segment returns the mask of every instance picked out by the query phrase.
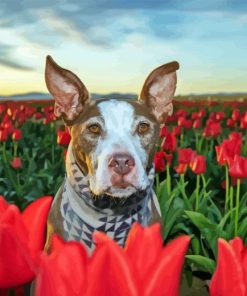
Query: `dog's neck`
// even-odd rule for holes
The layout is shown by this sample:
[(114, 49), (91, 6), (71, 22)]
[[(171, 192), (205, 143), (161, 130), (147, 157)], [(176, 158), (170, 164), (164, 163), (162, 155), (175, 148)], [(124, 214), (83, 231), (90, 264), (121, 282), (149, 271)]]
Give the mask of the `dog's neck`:
[(144, 226), (147, 226), (151, 218), (151, 200), (153, 196), (152, 186), (154, 177), (154, 168), (149, 169), (148, 177), (150, 181), (150, 186), (144, 191), (140, 191), (125, 199), (119, 198), (114, 198), (107, 195), (93, 196), (88, 184), (89, 179), (88, 175), (84, 175), (77, 164), (73, 155), (72, 144), (70, 144), (68, 150), (66, 160), (66, 165), (67, 175), (62, 196), (61, 211), (66, 238), (68, 240), (78, 240), (84, 242), (90, 251), (94, 248), (94, 244), (92, 240), (92, 233), (96, 230), (102, 231), (106, 233), (121, 245), (123, 246), (129, 230), (134, 222), (138, 222)]

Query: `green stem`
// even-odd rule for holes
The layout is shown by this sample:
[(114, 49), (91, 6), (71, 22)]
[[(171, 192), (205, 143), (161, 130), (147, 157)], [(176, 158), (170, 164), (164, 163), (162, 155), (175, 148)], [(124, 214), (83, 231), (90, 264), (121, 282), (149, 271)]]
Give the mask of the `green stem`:
[(231, 218), (232, 221), (234, 219), (233, 208), (233, 195), (234, 191), (233, 186), (230, 186), (229, 196), (230, 204)]
[(53, 121), (50, 125), (51, 129), (52, 139), (52, 145), (51, 143), (52, 147), (51, 146), (52, 150), (52, 156), (51, 154), (52, 159), (50, 160), (52, 160), (52, 164), (54, 163), (55, 159), (55, 145), (54, 145), (56, 141), (55, 128)]
[(184, 174), (182, 174), (181, 173), (180, 178), (182, 182), (183, 187), (185, 183)]
[(167, 188), (168, 196), (170, 196), (171, 192), (171, 181), (170, 170), (170, 166), (167, 162), (166, 168), (167, 178)]
[(195, 211), (198, 211), (199, 207), (199, 198), (200, 182), (200, 177), (199, 173), (196, 177), (196, 200), (195, 207)]
[(229, 179), (228, 168), (226, 164), (225, 167), (225, 179), (226, 183), (225, 196), (225, 211), (226, 213), (228, 209), (229, 197)]
[(237, 179), (237, 185), (236, 200), (236, 208), (235, 217), (234, 232), (234, 236), (237, 236), (238, 234), (238, 220), (239, 216), (238, 218), (239, 214), (239, 203), (240, 187), (240, 179)]
[(183, 142), (184, 136), (184, 128), (181, 128), (180, 141), (180, 145), (181, 147)]
[(14, 141), (14, 158), (17, 157), (18, 141)]
[(13, 178), (12, 174), (9, 168), (9, 163), (6, 153), (6, 142), (3, 142), (2, 149), (3, 162), (5, 163), (5, 166), (7, 174), (9, 180), (12, 184), (13, 186), (16, 190), (17, 192), (17, 187), (18, 187), (14, 179)]

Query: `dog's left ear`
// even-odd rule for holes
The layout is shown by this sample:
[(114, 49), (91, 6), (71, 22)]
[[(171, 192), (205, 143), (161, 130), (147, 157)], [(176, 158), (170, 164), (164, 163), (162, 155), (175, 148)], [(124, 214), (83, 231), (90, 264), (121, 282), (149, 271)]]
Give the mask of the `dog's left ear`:
[(90, 99), (89, 94), (85, 86), (81, 81), (75, 74), (68, 70), (61, 67), (55, 63), (53, 59), (48, 55), (46, 61), (45, 78), (47, 87), (49, 91), (53, 96), (55, 100), (54, 112), (57, 117), (61, 116), (67, 125), (73, 124), (73, 122), (83, 110), (85, 105)]
[(179, 64), (176, 62), (170, 62), (172, 63), (165, 64), (153, 70), (149, 75), (144, 83), (139, 99), (139, 100), (144, 101), (149, 108), (151, 108), (152, 113), (160, 123), (164, 123), (168, 115), (171, 115), (173, 111), (172, 101), (176, 88), (177, 79), (176, 72), (179, 68)]

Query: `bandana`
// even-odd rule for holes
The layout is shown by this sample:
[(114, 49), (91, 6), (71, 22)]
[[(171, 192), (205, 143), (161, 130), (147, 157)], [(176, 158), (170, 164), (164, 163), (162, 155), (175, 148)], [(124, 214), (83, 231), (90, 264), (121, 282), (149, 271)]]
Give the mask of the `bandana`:
[(106, 195), (95, 196), (91, 191), (89, 187), (89, 176), (83, 174), (80, 168), (76, 162), (73, 153), (71, 143), (68, 148), (66, 160), (66, 169), (67, 175), (65, 181), (62, 195), (61, 212), (63, 219), (63, 225), (65, 232), (65, 240), (74, 240), (83, 242), (88, 247), (89, 251), (94, 249), (94, 243), (92, 237), (93, 231), (102, 231), (117, 242), (120, 246), (124, 245), (128, 233), (133, 223), (137, 221), (143, 226), (147, 226), (151, 218), (151, 201), (154, 195), (152, 188), (154, 177), (154, 168), (152, 167), (148, 173), (149, 187), (144, 191), (140, 191), (126, 198), (116, 198)]

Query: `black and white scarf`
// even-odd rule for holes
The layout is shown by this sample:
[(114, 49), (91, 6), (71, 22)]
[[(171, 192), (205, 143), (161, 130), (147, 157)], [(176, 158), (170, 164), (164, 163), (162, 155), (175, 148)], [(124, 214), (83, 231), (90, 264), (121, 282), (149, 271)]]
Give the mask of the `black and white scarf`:
[(91, 252), (94, 248), (94, 244), (92, 239), (92, 235), (95, 230), (102, 231), (115, 240), (119, 245), (123, 246), (132, 224), (137, 221), (143, 226), (147, 226), (151, 218), (151, 203), (154, 193), (152, 189), (154, 177), (154, 167), (149, 170), (148, 175), (149, 185), (147, 190), (138, 192), (127, 198), (113, 198), (107, 195), (94, 196), (89, 187), (89, 175), (84, 175), (76, 162), (73, 153), (71, 143), (68, 148), (66, 159), (66, 170), (67, 174), (62, 195), (61, 212), (63, 219), (63, 226), (68, 240), (82, 241)]

